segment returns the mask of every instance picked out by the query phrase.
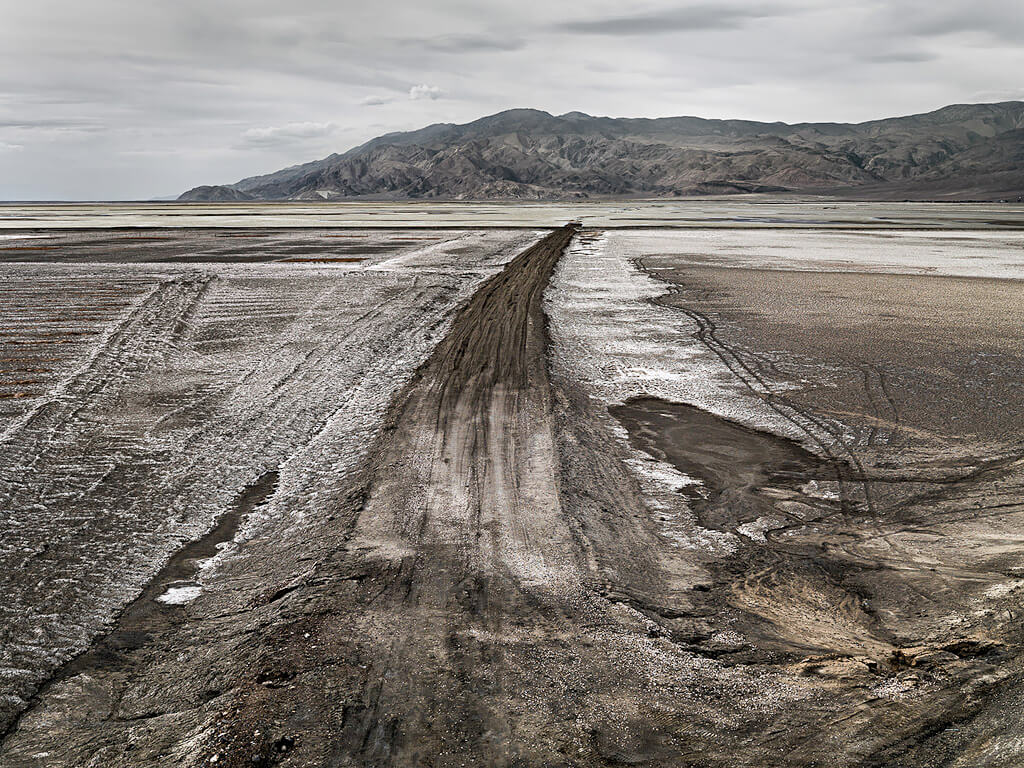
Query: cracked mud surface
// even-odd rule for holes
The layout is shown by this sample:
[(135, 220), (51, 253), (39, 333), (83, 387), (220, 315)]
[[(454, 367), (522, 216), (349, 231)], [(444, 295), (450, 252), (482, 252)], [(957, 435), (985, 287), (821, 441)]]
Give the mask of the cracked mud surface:
[[(10, 471), (4, 491), (58, 504), (64, 465), (91, 456), (75, 510), (118, 508), (121, 493), (152, 487), (147, 504), (203, 502), (204, 518), (179, 514), (179, 550), (153, 532), (135, 550), (138, 588), (107, 592), (127, 608), (69, 665), (58, 654), (35, 666), (26, 629), (2, 680), (29, 705), (0, 746), (0, 766), (551, 766), (1010, 766), (1021, 762), (1019, 594), (1024, 586), (1020, 365), (1019, 280), (836, 271), (828, 273), (728, 267), (665, 250), (637, 252), (630, 237), (568, 227), (543, 235), (488, 233), (367, 254), (368, 262), (339, 266), (233, 265), (202, 273), (145, 265), (75, 274), (103, 345), (91, 357), (84, 342), (63, 395), (44, 407), (11, 405), (12, 446), (35, 445), (4, 465), (39, 479), (27, 486)], [(258, 357), (210, 309), (210, 296), (241, 303), (272, 352), (238, 378), (193, 391), (188, 382), (154, 384), (167, 368), (209, 381), (211, 348), (234, 365)], [(72, 587), (56, 587), (71, 634), (103, 621), (79, 610), (108, 582), (97, 572)], [(152, 391), (138, 420), (164, 443), (138, 442), (128, 425), (88, 430)], [(309, 291), (309, 269), (316, 270), (318, 301), (299, 319), (283, 316), (282, 291)], [(81, 515), (79, 539), (61, 533), (67, 552), (103, 541)], [(199, 463), (183, 477), (161, 468), (191, 448)], [(17, 669), (58, 670), (33, 696), (31, 679)], [(29, 556), (8, 544), (32, 568), (45, 568), (52, 546)], [(123, 361), (154, 372), (141, 388), (127, 386), (135, 374)], [(37, 283), (25, 278), (22, 303), (38, 306)], [(138, 351), (139, 327), (164, 341)], [(66, 280), (48, 264), (28, 278)], [(4, 502), (27, 515), (34, 507), (15, 494)], [(156, 569), (144, 552), (177, 552)]]

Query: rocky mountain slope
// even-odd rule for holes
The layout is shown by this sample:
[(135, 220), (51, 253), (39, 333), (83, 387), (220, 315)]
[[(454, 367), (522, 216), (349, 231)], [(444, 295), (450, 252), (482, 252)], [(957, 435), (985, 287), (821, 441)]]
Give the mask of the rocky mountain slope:
[(383, 135), (347, 152), (224, 186), (200, 186), (181, 195), (183, 201), (306, 200), (353, 198), (556, 199), (613, 196), (668, 197), (686, 195), (762, 192), (804, 192), (873, 199), (1016, 199), (1024, 194), (1024, 101), (951, 106), (930, 113), (854, 124), (820, 123), (787, 124), (685, 117), (645, 119), (595, 117), (577, 112), (556, 116), (530, 108), (505, 111), (464, 125), (436, 124), (416, 131)]

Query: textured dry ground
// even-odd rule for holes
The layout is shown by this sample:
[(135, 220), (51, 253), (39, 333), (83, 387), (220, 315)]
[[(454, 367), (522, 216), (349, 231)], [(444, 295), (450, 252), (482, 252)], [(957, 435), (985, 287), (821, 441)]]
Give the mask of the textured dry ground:
[[(708, 527), (742, 532), (751, 540), (716, 565), (707, 603), (720, 612), (715, 623), (739, 629), (749, 644), (726, 651), (738, 660), (768, 660), (773, 653), (808, 655), (802, 667), (816, 681), (842, 681), (844, 706), (812, 723), (788, 714), (783, 765), (1015, 765), (1021, 760), (1019, 712), (1010, 705), (1022, 688), (1017, 600), (1024, 564), (1019, 548), (1024, 517), (1024, 320), (1024, 294), (1019, 280), (871, 272), (727, 268), (665, 255), (641, 260), (673, 289), (657, 302), (682, 311), (696, 323), (696, 336), (768, 410), (795, 426), (816, 457), (778, 440), (772, 453), (763, 449), (767, 436), (744, 440), (736, 426), (728, 436), (706, 424), (707, 414), (668, 404), (636, 401), (618, 413), (636, 440), (703, 480), (711, 497), (694, 500), (693, 509)], [(833, 489), (832, 498), (822, 498), (801, 483), (810, 478)], [(686, 447), (699, 434), (704, 446)]]
[[(786, 427), (786, 438), (649, 394), (607, 407), (594, 380), (554, 359), (552, 317), (572, 318), (547, 289), (598, 263), (588, 281), (612, 280), (603, 233), (567, 226), (526, 247), (526, 235), (491, 234), (460, 256), (457, 243), (374, 254), (355, 266), (229, 265), (200, 278), (150, 265), (80, 275), (82, 296), (129, 320), (71, 380), (76, 388), (46, 410), (9, 413), (41, 446), (5, 464), (5, 479), (8, 509), (26, 517), (21, 536), (43, 551), (9, 550), (38, 572), (39, 589), (69, 601), (47, 625), (19, 576), (6, 589), (28, 608), (7, 607), (18, 643), (2, 679), (25, 698), (46, 670), (58, 669), (0, 745), (1, 766), (729, 766), (1008, 766), (1021, 764), (1019, 595), (1024, 582), (1022, 483), (1020, 294), (1015, 281), (722, 268), (675, 255), (644, 256), (622, 286), (652, 270), (665, 294), (616, 316), (620, 344), (644, 351), (642, 322), (661, 317), (703, 356), (706, 376)], [(45, 584), (52, 529), (84, 565), (91, 551), (135, 559), (135, 581), (107, 594), (111, 606), (146, 587), (90, 649), (62, 668), (78, 634), (104, 618), (85, 612), (116, 560), (65, 585)], [(180, 512), (178, 540), (220, 522), (157, 569), (144, 555), (174, 549), (154, 532), (125, 548), (126, 527), (110, 526), (111, 548), (101, 544), (105, 509), (160, 521), (168, 498), (206, 501), (194, 518)], [(210, 291), (232, 303), (263, 296), (269, 309), (249, 313), (268, 353), (233, 335), (208, 317)], [(67, 509), (95, 510), (76, 527), (62, 518), (32, 536), (68, 481), (83, 483)], [(652, 497), (636, 457), (699, 480)], [(265, 319), (282, 291), (310, 291), (322, 291), (307, 316)], [(127, 404), (138, 423), (164, 425), (164, 443), (151, 444), (111, 416)], [(40, 626), (67, 627), (69, 639), (35, 637), (19, 609)], [(197, 575), (195, 562), (233, 541), (214, 569)], [(154, 299), (180, 298), (185, 316), (157, 311)], [(656, 376), (629, 363), (596, 376)], [(186, 603), (158, 602), (171, 588), (198, 590)], [(167, 456), (206, 462), (180, 475)], [(135, 348), (155, 336), (167, 349)], [(51, 264), (35, 277), (60, 281)], [(124, 360), (153, 372), (140, 380)]]
[[(88, 642), (154, 576), (165, 558), (206, 531), (271, 471), (281, 476), (269, 514), (278, 538), (299, 527), (319, 498), (335, 492), (331, 478), (361, 461), (392, 398), (445, 332), (453, 310), (485, 279), (536, 237), (532, 232), (461, 233), (420, 246), (411, 267), (402, 247), (372, 255), (359, 265), (127, 264), (20, 263), (3, 266), (0, 358), (0, 482), (3, 642), (1, 715), (7, 723), (41, 681)], [(258, 515), (248, 517), (242, 541), (257, 535)], [(77, 261), (79, 242), (69, 244), (68, 260)], [(302, 557), (301, 549), (292, 542), (293, 557)]]

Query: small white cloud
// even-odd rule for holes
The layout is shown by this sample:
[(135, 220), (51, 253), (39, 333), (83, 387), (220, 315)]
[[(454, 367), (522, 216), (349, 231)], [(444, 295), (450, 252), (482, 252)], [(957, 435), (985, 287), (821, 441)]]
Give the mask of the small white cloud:
[(337, 126), (329, 122), (324, 123), (312, 122), (295, 122), (279, 126), (257, 127), (248, 129), (242, 133), (242, 138), (246, 143), (260, 145), (271, 145), (291, 143), (332, 135), (337, 131)]
[(393, 98), (378, 96), (368, 96), (363, 98), (360, 103), (365, 106), (375, 106), (387, 104), (393, 102)]
[(8, 143), (0, 141), (0, 152), (13, 152), (20, 151), (24, 149), (23, 145), (15, 144)]
[(409, 91), (409, 99), (414, 100), (435, 100), (443, 97), (443, 92), (439, 87), (426, 84), (419, 84), (411, 87)]

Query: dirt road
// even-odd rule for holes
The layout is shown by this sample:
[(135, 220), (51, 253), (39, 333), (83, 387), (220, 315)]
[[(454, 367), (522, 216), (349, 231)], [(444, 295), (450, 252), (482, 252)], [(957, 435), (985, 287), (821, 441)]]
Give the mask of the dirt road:
[[(556, 403), (547, 370), (547, 336), (541, 298), (555, 264), (576, 230), (566, 225), (528, 249), (482, 286), (458, 313), (449, 332), (398, 398), (386, 418), (386, 427), (363, 472), (346, 479), (314, 529), (319, 537), (305, 554), (272, 542), (256, 545), (237, 580), (258, 585), (258, 604), (220, 614), (200, 603), (185, 617), (148, 616), (146, 624), (117, 628), (113, 636), (144, 641), (109, 643), (48, 688), (3, 745), (2, 765), (150, 765), (264, 765), (286, 755), (295, 765), (546, 764), (556, 752), (571, 762), (592, 763), (594, 746), (580, 740), (586, 720), (580, 698), (603, 698), (621, 714), (624, 696), (635, 703), (636, 680), (613, 659), (621, 649), (593, 648), (598, 636), (648, 635), (649, 623), (628, 609), (625, 625), (613, 616), (622, 604), (599, 585), (610, 568), (643, 570), (643, 554), (617, 562), (622, 543), (637, 535), (632, 522), (601, 545), (558, 500), (565, 469), (558, 455), (558, 423), (572, 421)], [(587, 471), (597, 487), (634, 491), (624, 471), (602, 450), (597, 460), (616, 475), (608, 485), (599, 465)], [(618, 504), (597, 515), (591, 524), (598, 533), (625, 508)], [(300, 577), (281, 563), (284, 558), (315, 561)]]

